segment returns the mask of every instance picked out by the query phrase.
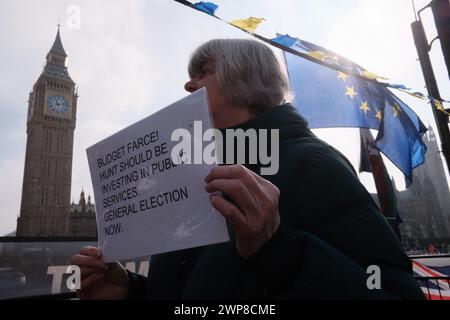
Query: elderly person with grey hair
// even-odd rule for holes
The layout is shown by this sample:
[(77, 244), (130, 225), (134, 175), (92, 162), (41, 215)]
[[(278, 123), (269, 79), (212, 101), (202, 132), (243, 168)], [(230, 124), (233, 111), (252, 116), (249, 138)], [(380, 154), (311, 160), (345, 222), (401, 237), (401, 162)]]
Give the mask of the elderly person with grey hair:
[(195, 51), (189, 64), (190, 79), (185, 86), (186, 91), (193, 92), (202, 87), (207, 89), (211, 114), (215, 128), (250, 129), (279, 129), (279, 170), (275, 175), (262, 177), (257, 174), (260, 165), (239, 164), (215, 167), (205, 179), (205, 190), (211, 194), (210, 203), (226, 218), (229, 228), (230, 242), (194, 248), (152, 256), (149, 278), (125, 270), (119, 263), (105, 265), (99, 248), (85, 247), (72, 258), (72, 263), (79, 265), (82, 271), (82, 282), (79, 297), (89, 299), (113, 299), (138, 298), (161, 299), (331, 299), (422, 299), (423, 295), (411, 274), (411, 263), (374, 201), (358, 180), (356, 173), (347, 159), (336, 150), (316, 137), (307, 127), (307, 123), (290, 103), (286, 103), (289, 93), (288, 82), (272, 50), (260, 42), (240, 39), (210, 40)]

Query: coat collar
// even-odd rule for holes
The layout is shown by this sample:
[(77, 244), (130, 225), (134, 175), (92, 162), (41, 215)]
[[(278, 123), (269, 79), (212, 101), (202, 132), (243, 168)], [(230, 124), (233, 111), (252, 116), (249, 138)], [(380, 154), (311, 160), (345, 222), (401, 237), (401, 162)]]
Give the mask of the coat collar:
[(300, 137), (313, 137), (315, 136), (308, 127), (307, 121), (300, 115), (295, 107), (291, 103), (286, 103), (272, 108), (265, 112), (259, 114), (245, 122), (225, 129), (221, 129), (222, 133), (227, 129), (241, 129), (245, 130), (250, 128), (257, 129), (280, 129), (280, 141)]

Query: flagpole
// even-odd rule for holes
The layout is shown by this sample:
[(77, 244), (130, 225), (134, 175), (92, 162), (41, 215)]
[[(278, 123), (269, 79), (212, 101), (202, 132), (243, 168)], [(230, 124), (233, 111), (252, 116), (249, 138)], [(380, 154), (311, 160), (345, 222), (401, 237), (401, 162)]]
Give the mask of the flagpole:
[(377, 196), (381, 212), (389, 223), (392, 229), (401, 242), (401, 236), (397, 220), (399, 216), (397, 205), (397, 199), (395, 193), (395, 189), (392, 182), (380, 153), (376, 147), (374, 139), (369, 129), (365, 128), (360, 128), (360, 140), (361, 144), (360, 153), (360, 165), (359, 172), (371, 172), (373, 176), (377, 192)]
[[(429, 96), (442, 101), (439, 91), (429, 55), (430, 46), (429, 46), (420, 16), (420, 12), (431, 5), (429, 4), (418, 11), (418, 15), (419, 19), (413, 22), (411, 26), (415, 44), (424, 78), (428, 93)], [(441, 142), (442, 152), (446, 161), (448, 171), (450, 174), (450, 133), (448, 125), (448, 117), (445, 113), (440, 111), (434, 106), (432, 101), (432, 110), (436, 123)]]
[(416, 22), (418, 19), (416, 10), (414, 0), (411, 0), (414, 13), (415, 17)]

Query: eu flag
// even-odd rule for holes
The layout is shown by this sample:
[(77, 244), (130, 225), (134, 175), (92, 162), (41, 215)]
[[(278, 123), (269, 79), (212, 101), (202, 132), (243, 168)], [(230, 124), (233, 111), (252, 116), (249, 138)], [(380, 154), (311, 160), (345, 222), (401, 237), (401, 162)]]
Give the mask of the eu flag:
[[(376, 147), (400, 169), (411, 182), (412, 180), (412, 170), (424, 162), (426, 149), (421, 137), (427, 130), (416, 114), (404, 103), (383, 85), (374, 81), (368, 81), (361, 77), (370, 78), (370, 73), (356, 64), (336, 54), (318, 46), (299, 39), (279, 35), (273, 41), (328, 64), (337, 66), (337, 70), (303, 58), (288, 52), (284, 52), (291, 89), (294, 95), (294, 104), (308, 121), (310, 128), (349, 127), (369, 128), (379, 130), (375, 142)], [(362, 75), (360, 77), (352, 76), (355, 74)]]

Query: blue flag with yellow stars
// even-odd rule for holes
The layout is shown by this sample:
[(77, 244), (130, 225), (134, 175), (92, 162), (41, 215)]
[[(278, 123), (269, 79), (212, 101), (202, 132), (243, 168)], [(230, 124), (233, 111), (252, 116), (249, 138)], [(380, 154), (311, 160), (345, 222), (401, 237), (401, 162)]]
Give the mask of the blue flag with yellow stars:
[[(289, 79), (294, 98), (293, 103), (309, 123), (310, 128), (351, 127), (369, 128), (379, 130), (374, 145), (401, 170), (410, 181), (412, 181), (412, 170), (424, 162), (426, 149), (421, 137), (427, 130), (416, 114), (403, 102), (384, 86), (374, 81), (367, 81), (363, 77), (371, 74), (356, 64), (325, 49), (307, 42), (287, 36), (280, 36), (271, 40), (301, 53), (305, 53), (316, 59), (339, 66), (339, 71), (308, 60), (288, 52), (284, 52)], [(350, 74), (358, 74), (362, 77), (356, 77)]]

